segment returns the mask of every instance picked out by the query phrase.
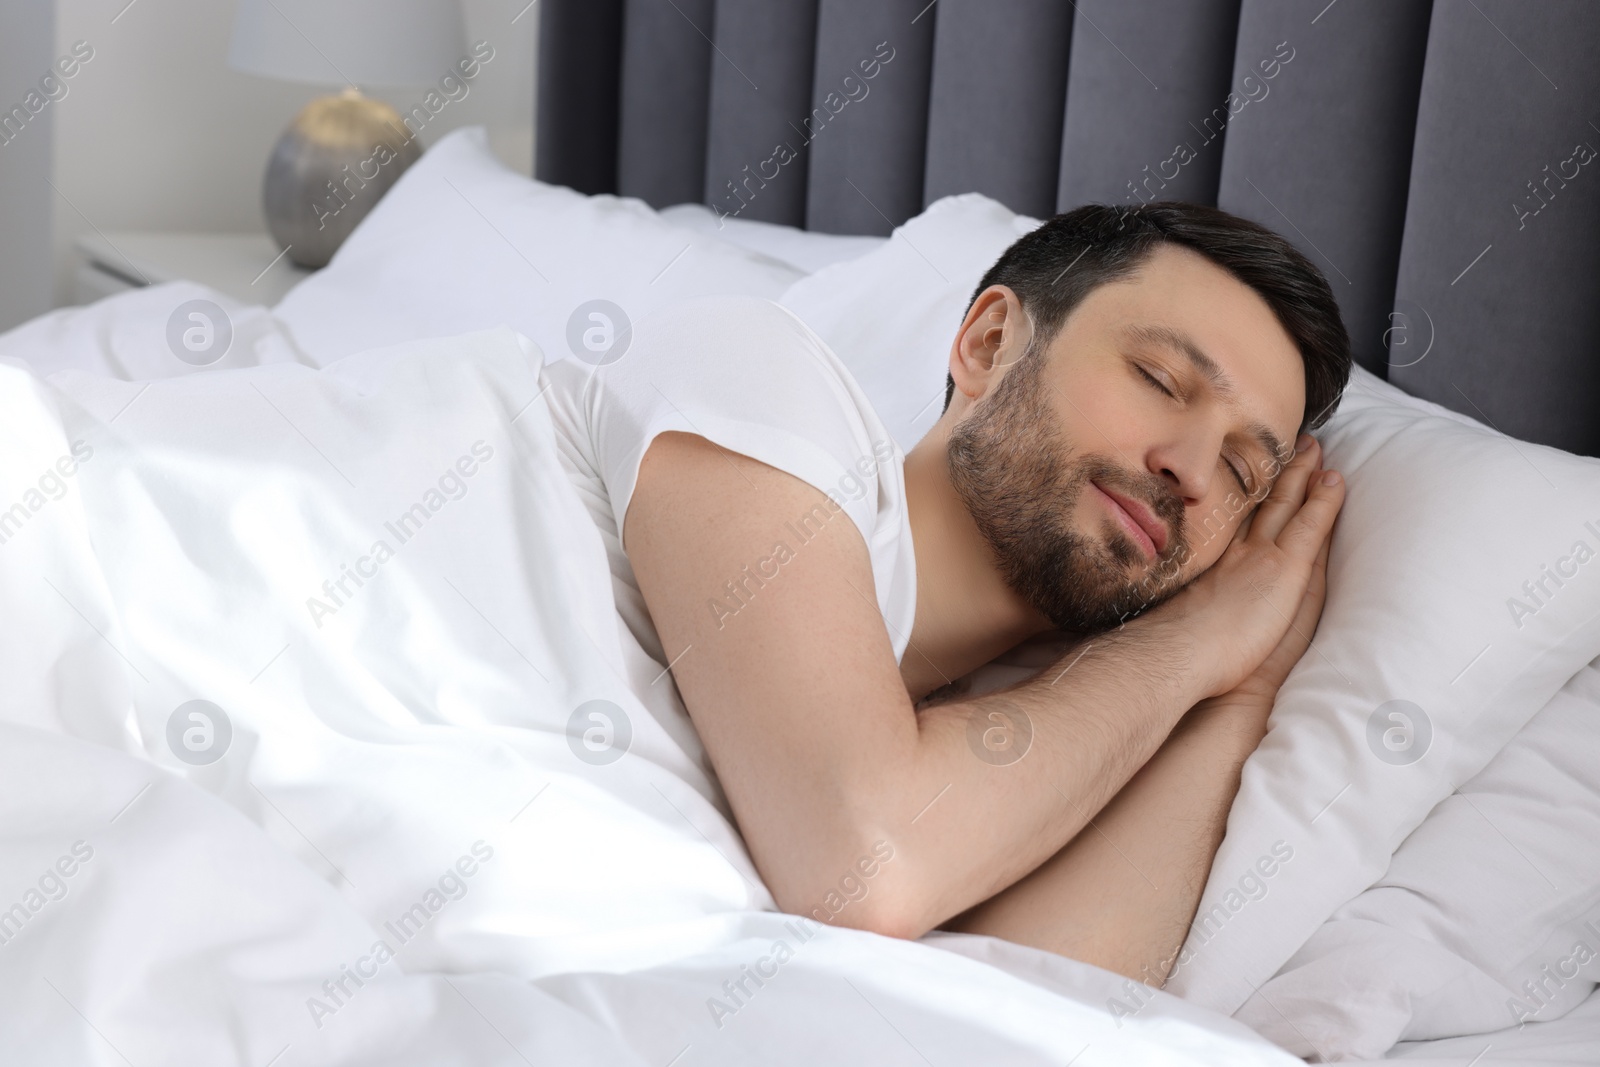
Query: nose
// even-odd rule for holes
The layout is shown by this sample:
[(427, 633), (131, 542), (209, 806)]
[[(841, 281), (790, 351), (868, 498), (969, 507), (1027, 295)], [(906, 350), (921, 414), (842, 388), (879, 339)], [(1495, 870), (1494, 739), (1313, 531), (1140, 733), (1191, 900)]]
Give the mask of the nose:
[(1186, 506), (1193, 506), (1205, 500), (1211, 488), (1221, 454), (1220, 448), (1212, 452), (1210, 461), (1203, 458), (1204, 449), (1170, 449), (1161, 456), (1152, 458), (1151, 469), (1163, 479), (1169, 490), (1181, 498)]
[(1148, 469), (1159, 474), (1189, 507), (1207, 501), (1216, 487), (1217, 479), (1224, 479), (1224, 489), (1239, 489), (1233, 474), (1225, 468), (1224, 446), (1232, 429), (1228, 414), (1222, 407), (1208, 405), (1202, 410), (1196, 410), (1157, 426), (1146, 455)]

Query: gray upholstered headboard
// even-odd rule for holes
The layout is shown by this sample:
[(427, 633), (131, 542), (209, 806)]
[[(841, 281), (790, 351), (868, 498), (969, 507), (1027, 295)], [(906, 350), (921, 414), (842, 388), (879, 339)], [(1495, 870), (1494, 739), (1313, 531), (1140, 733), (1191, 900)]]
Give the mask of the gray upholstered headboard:
[(829, 232), (883, 234), (942, 195), (977, 190), (1036, 217), (1088, 202), (1129, 203), (1160, 197), (1215, 204), (1280, 231), (1323, 269), (1338, 297), (1361, 364), (1410, 391), (1525, 438), (1600, 456), (1600, 3), (1586, 0), (706, 0), (542, 0), (537, 177), (586, 191), (637, 196), (656, 206), (695, 200), (746, 217)]

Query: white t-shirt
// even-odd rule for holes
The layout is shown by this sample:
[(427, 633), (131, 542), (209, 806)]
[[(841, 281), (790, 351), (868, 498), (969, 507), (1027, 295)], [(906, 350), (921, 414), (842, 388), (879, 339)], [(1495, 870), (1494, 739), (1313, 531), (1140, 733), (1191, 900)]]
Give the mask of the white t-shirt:
[[(549, 404), (563, 463), (605, 541), (617, 608), (643, 649), (665, 667), (667, 661), (619, 537), (643, 455), (654, 436), (665, 431), (691, 432), (802, 479), (832, 499), (854, 521), (869, 550), (876, 598), (898, 662), (906, 650), (915, 616), (915, 566), (903, 475), (904, 455), (851, 375), (822, 340), (786, 308), (768, 300), (745, 297), (712, 297), (683, 302), (638, 321), (623, 356), (599, 367), (571, 359), (552, 359), (546, 366)], [(795, 517), (779, 540), (793, 553), (816, 532)], [(748, 574), (773, 578), (779, 563), (772, 556), (750, 562)], [(721, 590), (723, 610), (734, 614), (743, 605), (737, 589)], [(732, 574), (754, 591), (758, 579)]]

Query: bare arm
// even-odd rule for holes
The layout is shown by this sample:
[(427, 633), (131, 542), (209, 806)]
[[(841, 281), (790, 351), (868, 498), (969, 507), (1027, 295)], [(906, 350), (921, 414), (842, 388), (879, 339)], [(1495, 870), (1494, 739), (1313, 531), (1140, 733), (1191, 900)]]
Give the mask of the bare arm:
[[(1148, 759), (1188, 708), (1237, 684), (1278, 641), (1301, 594), (1314, 557), (1340, 503), (1336, 491), (1322, 491), (1295, 521), (1301, 528), (1291, 549), (1259, 545), (1219, 561), (1222, 582), (1197, 582), (1171, 602), (1104, 636), (1059, 685), (1055, 669), (1019, 686), (916, 713), (902, 681), (876, 601), (867, 549), (854, 525), (811, 485), (690, 434), (659, 435), (647, 452), (624, 524), (626, 547), (687, 707), (703, 739), (758, 868), (784, 910), (809, 913), (884, 840), (895, 856), (874, 873), (870, 893), (839, 914), (840, 923), (913, 938), (998, 892), (1055, 854)], [(712, 601), (748, 566), (772, 556), (789, 523), (817, 507), (833, 515), (733, 617), (719, 616)], [(969, 719), (988, 724), (990, 712), (1033, 726), (1029, 754), (1008, 766), (986, 761), (968, 744)]]

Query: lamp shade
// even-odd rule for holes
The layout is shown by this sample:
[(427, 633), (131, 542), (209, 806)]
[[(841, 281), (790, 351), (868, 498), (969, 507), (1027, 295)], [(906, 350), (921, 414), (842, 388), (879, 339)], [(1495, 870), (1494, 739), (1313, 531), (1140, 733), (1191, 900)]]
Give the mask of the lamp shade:
[(230, 66), (243, 72), (284, 80), (325, 85), (396, 86), (429, 84), (449, 72), (464, 55), (466, 47), (462, 13), (458, 0), (239, 0), (228, 58)]

